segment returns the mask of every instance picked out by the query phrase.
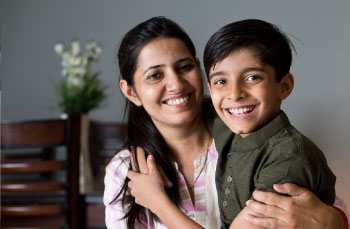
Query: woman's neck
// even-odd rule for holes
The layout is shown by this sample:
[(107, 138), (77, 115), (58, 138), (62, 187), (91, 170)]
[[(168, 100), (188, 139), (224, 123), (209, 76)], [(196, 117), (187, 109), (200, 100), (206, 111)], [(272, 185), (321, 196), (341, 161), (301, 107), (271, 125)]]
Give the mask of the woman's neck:
[(210, 139), (210, 134), (206, 127), (201, 113), (194, 120), (187, 125), (183, 125), (180, 127), (173, 126), (175, 127), (158, 128), (160, 132), (169, 146), (172, 151), (171, 159), (179, 163), (190, 160), (195, 158), (199, 155), (207, 150)]

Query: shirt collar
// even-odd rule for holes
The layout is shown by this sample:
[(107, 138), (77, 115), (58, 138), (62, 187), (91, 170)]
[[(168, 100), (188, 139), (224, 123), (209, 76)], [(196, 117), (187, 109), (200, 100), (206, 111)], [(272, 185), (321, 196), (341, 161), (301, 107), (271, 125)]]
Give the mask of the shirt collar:
[(250, 151), (255, 149), (259, 147), (264, 144), (267, 140), (283, 129), (285, 127), (290, 125), (289, 119), (288, 118), (286, 114), (282, 111), (281, 111), (279, 115), (266, 125), (258, 130), (254, 132), (250, 135), (244, 138), (243, 138), (239, 135), (235, 135), (233, 140), (232, 143), (232, 149), (235, 151)]

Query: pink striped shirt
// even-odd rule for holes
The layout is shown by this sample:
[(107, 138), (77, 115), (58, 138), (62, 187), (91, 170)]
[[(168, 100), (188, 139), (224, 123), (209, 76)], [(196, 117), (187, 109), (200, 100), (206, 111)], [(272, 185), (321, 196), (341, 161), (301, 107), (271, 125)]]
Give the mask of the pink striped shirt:
[[(192, 203), (187, 185), (183, 176), (178, 169), (178, 166), (175, 162), (175, 166), (178, 172), (178, 182), (180, 190), (180, 209), (187, 215), (205, 228), (220, 228), (221, 225), (219, 212), (218, 199), (215, 184), (215, 172), (218, 154), (213, 141), (209, 149), (206, 163), (202, 172), (199, 176), (194, 186), (194, 204)], [(107, 228), (114, 228), (116, 229), (123, 228), (127, 229), (126, 220), (120, 220), (125, 214), (120, 201), (110, 204), (119, 192), (123, 184), (130, 165), (130, 151), (126, 150), (121, 150), (112, 160), (106, 168), (105, 182), (104, 203), (106, 207), (106, 222)], [(145, 218), (141, 220), (141, 223), (136, 222), (135, 228), (167, 228), (164, 224), (157, 222), (150, 222), (150, 214), (147, 210)], [(194, 165), (195, 171), (194, 178), (197, 178), (205, 162), (206, 152), (204, 152), (194, 160)]]

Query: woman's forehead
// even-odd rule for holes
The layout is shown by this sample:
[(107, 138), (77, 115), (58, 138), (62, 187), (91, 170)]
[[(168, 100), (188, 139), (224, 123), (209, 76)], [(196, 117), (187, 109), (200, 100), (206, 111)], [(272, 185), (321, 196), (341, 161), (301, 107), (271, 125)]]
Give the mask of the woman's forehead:
[(142, 48), (138, 58), (138, 67), (146, 67), (150, 65), (159, 65), (170, 64), (175, 62), (180, 59), (188, 57), (192, 57), (190, 52), (184, 43), (184, 42), (179, 39), (175, 38), (159, 38), (152, 41)]

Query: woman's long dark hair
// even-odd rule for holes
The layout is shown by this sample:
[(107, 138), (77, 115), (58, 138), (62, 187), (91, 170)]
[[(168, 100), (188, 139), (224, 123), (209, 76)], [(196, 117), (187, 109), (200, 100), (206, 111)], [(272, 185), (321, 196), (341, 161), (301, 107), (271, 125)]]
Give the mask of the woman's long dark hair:
[[(177, 205), (179, 205), (179, 190), (177, 180), (177, 172), (169, 156), (171, 151), (164, 139), (154, 124), (149, 115), (142, 106), (137, 106), (127, 99), (125, 107), (125, 113), (128, 117), (127, 126), (127, 135), (124, 147), (130, 151), (134, 160), (137, 162), (137, 158), (134, 149), (138, 146), (142, 147), (147, 155), (152, 154), (159, 165), (173, 184), (172, 188), (167, 188), (166, 191), (170, 199)], [(193, 57), (196, 57), (195, 48), (190, 38), (178, 24), (164, 17), (154, 17), (136, 26), (127, 33), (122, 40), (118, 53), (118, 61), (121, 74), (121, 78), (127, 82), (128, 86), (134, 86), (134, 74), (136, 70), (139, 55), (143, 47), (152, 41), (158, 38), (177, 38), (184, 42)], [(123, 207), (128, 206), (127, 211), (124, 217), (127, 221), (128, 228), (134, 228), (136, 220), (140, 221), (140, 216), (144, 216), (145, 212), (145, 208), (135, 203), (135, 201), (128, 191), (128, 183), (130, 180), (126, 177), (123, 187), (112, 202), (118, 201), (119, 197), (122, 196), (121, 200)], [(159, 219), (152, 213), (151, 218), (157, 220)]]

